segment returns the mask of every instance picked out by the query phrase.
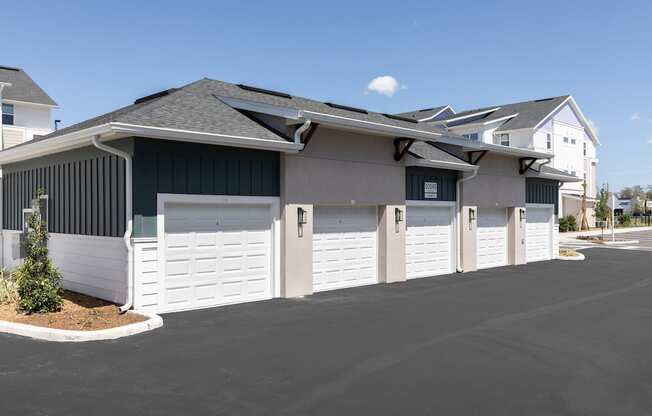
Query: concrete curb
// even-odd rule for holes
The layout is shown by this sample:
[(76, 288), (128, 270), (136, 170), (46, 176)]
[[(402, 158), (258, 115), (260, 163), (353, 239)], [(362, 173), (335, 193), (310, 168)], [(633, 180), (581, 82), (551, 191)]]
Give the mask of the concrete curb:
[(639, 240), (619, 240), (615, 241), (602, 241), (601, 243), (597, 243), (600, 244), (609, 246), (628, 245), (634, 245), (639, 244)]
[(576, 253), (579, 255), (575, 256), (559, 256), (558, 259), (564, 261), (581, 261), (585, 260), (585, 255), (581, 253)]
[(57, 329), (0, 320), (0, 332), (5, 333), (33, 338), (46, 341), (59, 342), (81, 342), (105, 340), (112, 340), (153, 330), (163, 326), (163, 320), (159, 315), (143, 312), (135, 312), (129, 311), (126, 313), (136, 313), (148, 317), (146, 321), (139, 322), (119, 327), (101, 330), (87, 331), (69, 330)]

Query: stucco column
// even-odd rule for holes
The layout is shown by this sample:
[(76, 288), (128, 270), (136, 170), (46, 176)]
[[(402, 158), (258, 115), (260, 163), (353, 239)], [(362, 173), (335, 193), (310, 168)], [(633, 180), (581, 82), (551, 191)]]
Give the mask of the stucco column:
[(510, 207), (508, 210), (508, 264), (513, 265), (526, 264), (526, 207)]
[[(301, 204), (287, 204), (283, 207), (281, 227), (282, 231), (281, 242), (281, 297), (298, 297), (313, 294), (313, 288), (312, 262), (313, 237), (313, 205)], [(299, 208), (305, 210), (307, 223), (302, 225), (298, 225), (298, 216)]]
[[(406, 209), (406, 205), (386, 205), (379, 207), (378, 242), (378, 276), (380, 282), (388, 283), (406, 281), (405, 258), (405, 229)], [(403, 219), (397, 223), (396, 219), (397, 209), (399, 209)]]
[(477, 220), (478, 210), (477, 206), (472, 206), (464, 205), (462, 208), (460, 218), (460, 224), (457, 225), (461, 230), (460, 254), (462, 267), (464, 272), (471, 272), (477, 270)]

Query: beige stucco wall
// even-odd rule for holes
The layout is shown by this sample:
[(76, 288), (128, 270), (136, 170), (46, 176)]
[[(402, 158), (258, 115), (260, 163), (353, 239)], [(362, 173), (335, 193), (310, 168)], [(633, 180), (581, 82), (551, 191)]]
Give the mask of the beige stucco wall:
[(518, 174), (519, 166), (518, 158), (495, 155), (489, 153), (479, 163), (480, 168), (476, 177), (462, 184), (461, 193), (463, 204), (468, 205), (489, 208), (525, 206), (525, 177)]
[[(460, 243), (461, 253), (461, 264), (464, 272), (471, 272), (477, 270), (477, 219), (478, 207), (476, 206), (463, 205), (461, 209), (460, 222), (459, 226), (461, 227), (461, 239)], [(472, 212), (474, 216), (470, 216)]]
[[(379, 207), (378, 248), (378, 277), (381, 282), (405, 281), (405, 223), (400, 223), (398, 233), (394, 226), (394, 208), (405, 209), (405, 169), (402, 162), (393, 161), (394, 148), (391, 138), (330, 129), (320, 126), (304, 150), (297, 154), (281, 154), (281, 203), (283, 207), (281, 249), (281, 295), (287, 297), (304, 296), (312, 293), (312, 252), (313, 208), (318, 205), (360, 206), (374, 205)], [(303, 237), (298, 237), (297, 212), (299, 206), (309, 211), (308, 224), (303, 226)]]
[(526, 219), (521, 220), (521, 210), (525, 210), (525, 206), (522, 207), (514, 207), (508, 208), (508, 264), (513, 265), (526, 264)]
[(403, 218), (406, 218), (406, 205), (387, 205), (379, 207), (379, 226), (378, 231), (379, 245), (379, 258), (378, 265), (379, 281), (387, 283), (406, 281), (405, 248), (405, 219), (397, 224), (396, 219), (396, 209), (400, 209), (403, 213)]

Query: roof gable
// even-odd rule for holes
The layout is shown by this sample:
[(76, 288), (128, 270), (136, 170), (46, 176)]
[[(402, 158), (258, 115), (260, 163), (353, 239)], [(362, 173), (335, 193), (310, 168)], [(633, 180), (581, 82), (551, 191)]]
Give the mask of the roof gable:
[(58, 104), (37, 84), (36, 84), (26, 72), (19, 68), (0, 66), (0, 81), (12, 84), (4, 88), (2, 94), (2, 98), (6, 100), (10, 100), (54, 106)]

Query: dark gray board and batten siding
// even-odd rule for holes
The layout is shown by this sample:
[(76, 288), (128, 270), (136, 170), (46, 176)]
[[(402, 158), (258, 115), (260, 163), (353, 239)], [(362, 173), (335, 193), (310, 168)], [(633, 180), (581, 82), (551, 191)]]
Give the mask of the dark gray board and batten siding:
[[(83, 148), (2, 166), (3, 172), (3, 228), (11, 230), (22, 230), (22, 210), (31, 207), (31, 202), (40, 187), (48, 196), (48, 230), (53, 233), (74, 234), (115, 237), (121, 237), (125, 231), (125, 161), (91, 146)], [(129, 147), (129, 140), (122, 140), (114, 146)]]
[[(422, 167), (406, 167), (406, 200), (441, 201), (456, 201), (456, 183), (458, 176), (456, 171)], [(437, 182), (437, 198), (425, 198), (424, 191), (424, 182)]]
[(558, 182), (553, 180), (537, 178), (526, 178), (526, 203), (535, 204), (554, 204), (555, 208), (554, 209), (555, 215), (558, 215), (559, 197), (559, 189)]
[(137, 138), (134, 145), (134, 189), (134, 237), (151, 237), (156, 235), (157, 193), (181, 194), (214, 195), (262, 196), (280, 197), (280, 158), (278, 152), (212, 145)]

